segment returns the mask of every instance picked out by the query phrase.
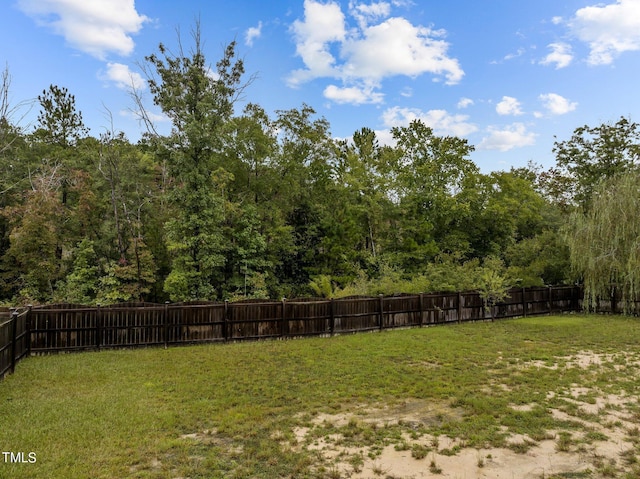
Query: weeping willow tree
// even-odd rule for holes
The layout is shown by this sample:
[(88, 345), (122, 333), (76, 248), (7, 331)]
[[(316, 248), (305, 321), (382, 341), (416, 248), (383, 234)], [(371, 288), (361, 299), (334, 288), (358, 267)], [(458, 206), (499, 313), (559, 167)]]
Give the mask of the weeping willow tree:
[(599, 185), (594, 194), (592, 203), (588, 211), (578, 211), (571, 218), (567, 236), (571, 252), (571, 263), (574, 270), (583, 280), (585, 293), (584, 304), (587, 310), (596, 310), (598, 298), (607, 299), (612, 298), (615, 289), (619, 290), (624, 313), (634, 310), (634, 302), (640, 300), (640, 173), (630, 171), (605, 180)]

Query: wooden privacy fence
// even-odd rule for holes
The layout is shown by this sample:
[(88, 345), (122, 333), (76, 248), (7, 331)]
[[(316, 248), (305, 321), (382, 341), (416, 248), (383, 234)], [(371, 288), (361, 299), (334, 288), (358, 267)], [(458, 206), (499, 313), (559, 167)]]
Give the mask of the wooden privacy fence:
[(108, 348), (123, 348), (190, 343), (331, 335), (366, 331), (423, 326), (489, 319), (493, 316), (497, 319), (580, 310), (583, 291), (577, 286), (511, 289), (506, 300), (492, 307), (491, 313), (485, 311), (479, 292), (431, 293), (427, 294), (369, 297), (353, 297), (341, 299), (302, 299), (275, 301), (249, 301), (217, 303), (203, 302), (154, 304), (150, 303), (123, 303), (106, 307), (63, 304), (32, 307), (20, 312), (12, 311), (10, 319), (0, 320), (0, 377), (14, 369), (17, 361), (28, 354)]
[(17, 362), (24, 357), (30, 354), (30, 335), (28, 323), (28, 309), (20, 313), (16, 310), (11, 310), (8, 314), (4, 312), (0, 312), (0, 378), (4, 377), (5, 374), (14, 372)]

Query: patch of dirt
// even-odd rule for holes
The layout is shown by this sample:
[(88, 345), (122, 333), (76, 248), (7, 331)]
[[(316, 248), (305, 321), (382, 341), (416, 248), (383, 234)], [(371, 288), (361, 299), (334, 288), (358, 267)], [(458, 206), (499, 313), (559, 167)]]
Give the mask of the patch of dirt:
[(523, 412), (527, 412), (531, 411), (535, 408), (536, 404), (534, 403), (530, 403), (532, 404), (516, 405), (510, 405), (510, 408), (516, 411)]
[(212, 446), (224, 446), (227, 451), (236, 454), (240, 454), (243, 450), (242, 445), (235, 445), (228, 439), (220, 437), (216, 429), (211, 429), (198, 432), (180, 435), (180, 439), (186, 441), (191, 441)]
[(133, 474), (133, 473), (137, 473), (144, 470), (150, 470), (156, 472), (162, 469), (162, 462), (156, 458), (152, 458), (148, 464), (139, 464), (133, 465), (129, 467), (129, 472)]
[[(526, 412), (542, 405), (553, 418), (580, 426), (567, 431), (551, 430), (538, 442), (525, 435), (510, 434), (504, 426), (507, 448), (471, 449), (455, 438), (427, 434), (430, 429), (443, 423), (462, 419), (462, 412), (445, 405), (417, 399), (408, 399), (400, 404), (384, 407), (358, 407), (340, 414), (319, 414), (304, 426), (293, 430), (298, 444), (293, 448), (312, 450), (332, 468), (331, 477), (358, 479), (382, 478), (387, 479), (410, 479), (445, 477), (454, 478), (509, 478), (532, 479), (555, 477), (583, 477), (587, 478), (616, 477), (640, 472), (640, 432), (638, 428), (638, 398), (625, 393), (609, 394), (576, 383), (566, 390), (547, 392), (545, 401), (553, 401), (554, 407), (549, 407), (544, 401), (510, 406), (513, 410)], [(531, 367), (555, 369), (571, 368), (607, 370), (614, 374), (640, 364), (637, 356), (625, 353), (605, 354), (581, 351), (575, 355), (555, 358), (555, 362), (532, 361), (515, 365), (516, 369)], [(392, 439), (374, 444), (344, 441), (349, 428), (357, 428), (360, 423), (376, 428), (395, 427), (396, 434)], [(326, 435), (318, 434), (325, 427)], [(630, 461), (623, 457), (630, 452)]]
[(355, 420), (370, 424), (375, 424), (381, 427), (402, 424), (416, 427), (420, 425), (429, 426), (437, 425), (447, 420), (462, 418), (462, 412), (451, 408), (443, 403), (439, 404), (434, 402), (416, 399), (408, 399), (400, 403), (380, 408), (368, 407), (355, 408), (349, 412), (337, 414), (328, 414), (324, 413), (316, 415), (311, 422), (315, 427), (326, 423), (338, 427), (346, 426), (350, 421)]
[(585, 471), (591, 467), (586, 457), (582, 458), (569, 454), (558, 454), (555, 450), (555, 441), (543, 441), (535, 448), (524, 454), (519, 454), (507, 449), (464, 449), (454, 456), (449, 456), (438, 454), (429, 454), (425, 459), (419, 460), (414, 459), (409, 451), (396, 451), (391, 447), (384, 448), (381, 457), (365, 465), (362, 471), (346, 476), (355, 479), (366, 479), (376, 477), (376, 472), (382, 471), (395, 477), (406, 478), (430, 478), (440, 477), (463, 478), (502, 478), (539, 479), (556, 473)]
[(192, 433), (188, 434), (184, 434), (180, 436), (180, 439), (187, 440), (191, 440), (204, 443), (215, 443), (221, 441), (217, 437), (217, 432), (214, 428), (214, 430), (205, 430), (201, 432)]
[(640, 360), (637, 355), (627, 352), (613, 353), (597, 353), (590, 351), (580, 351), (573, 355), (567, 356), (557, 357), (555, 362), (550, 365), (548, 361), (538, 360), (533, 360), (520, 363), (520, 367), (525, 369), (531, 367), (544, 368), (552, 370), (557, 370), (562, 367), (567, 369), (576, 368), (586, 370), (593, 367), (599, 367), (607, 365), (618, 372), (623, 371), (629, 368), (636, 368), (640, 367)]

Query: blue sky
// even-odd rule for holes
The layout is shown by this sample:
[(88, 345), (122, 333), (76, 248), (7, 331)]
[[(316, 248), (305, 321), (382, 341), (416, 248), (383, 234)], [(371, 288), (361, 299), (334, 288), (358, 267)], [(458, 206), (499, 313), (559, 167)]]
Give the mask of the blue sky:
[[(246, 100), (262, 105), (269, 113), (308, 104), (330, 122), (333, 136), (345, 138), (364, 126), (376, 130), (382, 142), (390, 141), (389, 129), (419, 117), (439, 134), (465, 137), (477, 148), (471, 157), (483, 171), (502, 170), (525, 165), (530, 159), (546, 167), (553, 166), (553, 138), (568, 139), (575, 127), (616, 121), (621, 115), (640, 122), (640, 96), (637, 88), (640, 71), (640, 0), (538, 0), (534, 2), (454, 0), (392, 0), (374, 1), (284, 0), (280, 2), (195, 0), (191, 1), (127, 0), (4, 0), (0, 6), (0, 63), (7, 66), (11, 77), (10, 101), (15, 108), (12, 119), (28, 130), (34, 126), (39, 107), (27, 104), (52, 83), (69, 89), (94, 137), (111, 128), (110, 111), (114, 130), (122, 130), (135, 142), (143, 131), (134, 116), (134, 106), (127, 91), (133, 81), (146, 93), (139, 64), (161, 43), (176, 48), (179, 28), (184, 46), (190, 46), (190, 31), (199, 16), (206, 53), (212, 65), (221, 57), (224, 45), (235, 39), (247, 71), (258, 76), (246, 92)], [(149, 103), (161, 129), (170, 127)]]

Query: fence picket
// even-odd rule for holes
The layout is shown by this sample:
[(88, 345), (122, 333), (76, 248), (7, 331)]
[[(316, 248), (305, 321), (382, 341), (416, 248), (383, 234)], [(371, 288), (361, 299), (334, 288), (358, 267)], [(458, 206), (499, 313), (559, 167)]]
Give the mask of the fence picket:
[(16, 310), (13, 310), (11, 314), (11, 342), (10, 355), (11, 363), (10, 372), (13, 374), (15, 370), (16, 360), (16, 352), (17, 334), (17, 330), (18, 314)]

